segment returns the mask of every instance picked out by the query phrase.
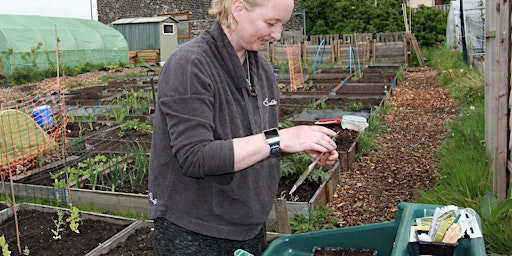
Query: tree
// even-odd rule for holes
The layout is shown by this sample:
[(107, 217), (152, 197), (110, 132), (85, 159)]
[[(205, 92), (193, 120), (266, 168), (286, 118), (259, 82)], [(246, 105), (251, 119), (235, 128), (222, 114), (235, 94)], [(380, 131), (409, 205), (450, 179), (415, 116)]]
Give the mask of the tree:
[[(370, 33), (375, 34), (381, 32), (404, 32), (405, 28), (402, 9), (403, 0), (343, 0), (339, 1), (329, 0), (301, 0), (301, 5), (306, 11), (306, 26), (309, 35), (322, 34), (337, 34)], [(417, 36), (418, 41), (421, 46), (431, 46), (444, 42), (446, 35), (447, 14), (434, 8), (423, 7), (412, 13), (412, 30)]]

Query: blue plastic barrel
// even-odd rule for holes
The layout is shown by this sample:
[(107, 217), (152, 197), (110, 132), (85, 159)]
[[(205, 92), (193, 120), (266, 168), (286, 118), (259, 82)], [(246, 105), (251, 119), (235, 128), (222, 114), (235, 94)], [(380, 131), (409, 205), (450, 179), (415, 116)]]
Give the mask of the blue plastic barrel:
[(44, 127), (52, 126), (53, 125), (53, 121), (51, 109), (48, 105), (43, 105), (37, 107), (33, 109), (32, 114), (33, 118), (39, 126)]

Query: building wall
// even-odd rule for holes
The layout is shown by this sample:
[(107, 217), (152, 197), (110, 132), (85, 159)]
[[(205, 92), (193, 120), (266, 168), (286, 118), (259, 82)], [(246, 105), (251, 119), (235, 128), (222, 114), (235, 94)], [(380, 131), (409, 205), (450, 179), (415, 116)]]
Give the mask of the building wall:
[[(122, 18), (141, 17), (152, 17), (161, 14), (167, 14), (185, 12), (189, 12), (190, 16), (193, 37), (196, 36), (210, 26), (215, 18), (207, 13), (210, 6), (211, 0), (97, 0), (98, 10), (98, 21), (105, 24), (109, 24), (114, 21)], [(302, 31), (303, 23), (303, 17), (299, 0), (295, 0), (295, 14), (285, 28), (285, 30), (298, 30)]]
[(424, 5), (428, 7), (432, 7), (435, 3), (435, 1), (431, 0), (410, 0), (410, 8), (416, 8), (420, 6), (420, 5)]

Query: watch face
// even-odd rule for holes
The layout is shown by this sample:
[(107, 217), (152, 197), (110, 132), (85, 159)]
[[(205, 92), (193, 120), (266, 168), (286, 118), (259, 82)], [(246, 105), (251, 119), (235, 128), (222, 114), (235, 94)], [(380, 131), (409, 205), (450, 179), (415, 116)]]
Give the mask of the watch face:
[(277, 129), (269, 129), (271, 130), (267, 130), (266, 129), (265, 134), (267, 137), (272, 137), (279, 136), (278, 131)]
[(270, 147), (270, 153), (271, 155), (278, 154), (281, 152), (280, 145), (280, 139), (278, 131), (275, 127), (274, 129), (272, 129), (264, 131), (264, 132), (266, 139), (266, 140)]

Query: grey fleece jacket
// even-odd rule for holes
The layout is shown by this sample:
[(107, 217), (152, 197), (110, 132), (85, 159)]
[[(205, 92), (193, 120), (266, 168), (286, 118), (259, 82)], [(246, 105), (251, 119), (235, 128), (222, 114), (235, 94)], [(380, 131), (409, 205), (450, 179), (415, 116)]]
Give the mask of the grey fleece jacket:
[[(151, 151), (149, 179), (149, 218), (163, 217), (176, 224), (197, 233), (220, 238), (236, 240), (248, 240), (256, 235), (266, 220), (276, 196), (280, 176), (279, 157), (270, 157), (250, 167), (238, 172), (234, 172), (234, 151), (231, 139), (260, 133), (264, 130), (278, 126), (278, 112), (279, 92), (273, 72), (272, 67), (264, 57), (255, 52), (249, 52), (251, 82), (255, 89), (255, 95), (248, 92), (248, 83), (246, 79), (247, 65), (241, 65), (235, 51), (218, 22), (197, 38), (183, 45), (166, 61), (158, 80), (158, 102), (155, 114), (153, 138)], [(244, 97), (244, 89), (248, 95)]]

